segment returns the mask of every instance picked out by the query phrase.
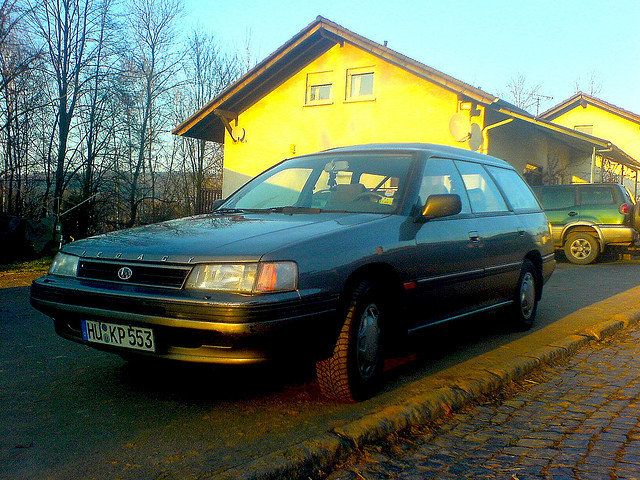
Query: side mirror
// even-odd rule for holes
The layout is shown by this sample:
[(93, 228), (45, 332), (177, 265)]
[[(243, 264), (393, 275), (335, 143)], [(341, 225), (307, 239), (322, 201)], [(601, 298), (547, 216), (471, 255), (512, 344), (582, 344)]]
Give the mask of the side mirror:
[(435, 194), (429, 196), (423, 208), (421, 217), (420, 218), (421, 221), (427, 221), (432, 219), (455, 215), (461, 212), (462, 206), (460, 196), (456, 194)]

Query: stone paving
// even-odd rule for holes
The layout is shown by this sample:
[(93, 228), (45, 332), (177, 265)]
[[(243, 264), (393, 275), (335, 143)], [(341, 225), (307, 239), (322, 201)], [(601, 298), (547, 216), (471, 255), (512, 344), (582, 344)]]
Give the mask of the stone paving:
[(497, 393), (434, 424), (412, 429), (381, 444), (366, 447), (344, 464), (325, 476), (326, 480), (431, 479), (503, 479), (507, 480), (552, 479), (606, 480), (611, 479), (640, 479), (640, 325), (636, 325), (600, 343), (593, 342), (561, 365), (546, 368)]

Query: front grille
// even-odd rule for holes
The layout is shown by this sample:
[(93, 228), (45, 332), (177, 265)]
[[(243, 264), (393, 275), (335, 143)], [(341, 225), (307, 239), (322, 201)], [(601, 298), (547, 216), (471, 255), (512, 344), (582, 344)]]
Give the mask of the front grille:
[[(181, 288), (191, 270), (191, 267), (144, 264), (80, 260), (78, 270), (78, 277), (83, 278), (114, 282), (125, 284), (145, 285), (169, 288)], [(130, 269), (130, 275), (119, 276), (118, 272), (125, 268)], [(124, 278), (129, 277), (126, 281)]]

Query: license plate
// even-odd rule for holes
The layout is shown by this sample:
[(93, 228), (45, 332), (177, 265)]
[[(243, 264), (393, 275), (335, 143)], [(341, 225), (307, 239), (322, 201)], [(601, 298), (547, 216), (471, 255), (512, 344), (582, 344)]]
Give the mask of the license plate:
[(132, 326), (112, 324), (103, 322), (88, 320), (82, 320), (81, 323), (83, 339), (90, 342), (116, 346), (126, 348), (154, 352), (155, 346), (153, 330), (149, 328), (136, 327)]

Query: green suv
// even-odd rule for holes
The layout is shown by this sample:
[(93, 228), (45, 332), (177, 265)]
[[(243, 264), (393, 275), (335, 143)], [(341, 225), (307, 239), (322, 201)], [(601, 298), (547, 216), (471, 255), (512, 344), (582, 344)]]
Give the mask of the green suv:
[(603, 183), (599, 184), (580, 184), (541, 186), (533, 188), (544, 208), (552, 227), (553, 238), (556, 249), (562, 249), (570, 262), (585, 265), (594, 261), (606, 248), (611, 246), (628, 247), (635, 245), (638, 241), (639, 218), (638, 207), (633, 196), (624, 186), (618, 184)]

